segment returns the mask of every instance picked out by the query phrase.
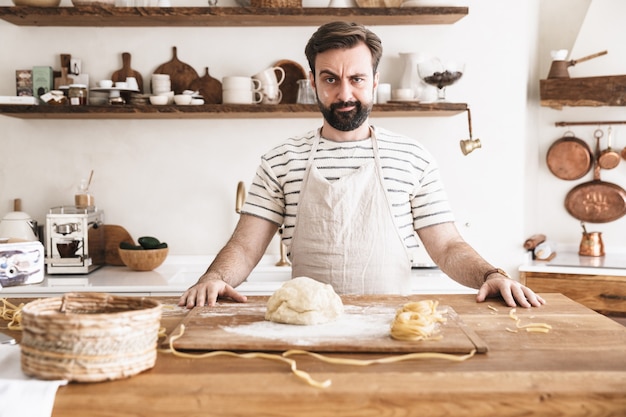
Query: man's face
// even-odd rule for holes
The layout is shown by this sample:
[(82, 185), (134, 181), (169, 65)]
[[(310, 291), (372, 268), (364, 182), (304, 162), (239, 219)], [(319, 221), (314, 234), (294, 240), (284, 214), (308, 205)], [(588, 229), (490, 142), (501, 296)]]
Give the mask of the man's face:
[(334, 128), (341, 131), (351, 131), (356, 129), (366, 121), (371, 111), (373, 103), (373, 93), (378, 81), (378, 73), (373, 74), (371, 51), (362, 43), (351, 49), (332, 49), (319, 54), (316, 58), (316, 79), (311, 81), (315, 86), (316, 94), (319, 107), (327, 123)]

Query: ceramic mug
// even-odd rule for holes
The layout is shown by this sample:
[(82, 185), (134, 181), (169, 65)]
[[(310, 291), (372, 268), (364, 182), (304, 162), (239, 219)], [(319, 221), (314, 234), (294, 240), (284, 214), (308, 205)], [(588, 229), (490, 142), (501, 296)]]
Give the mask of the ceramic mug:
[(242, 76), (228, 76), (222, 78), (222, 90), (246, 90), (254, 92), (258, 92), (262, 89), (261, 81), (254, 79), (250, 77)]
[(137, 77), (127, 77), (126, 80), (127, 85), (128, 89), (133, 90), (139, 90), (138, 82), (136, 78)]
[(64, 240), (56, 244), (58, 252), (62, 258), (66, 258), (75, 257), (76, 252), (82, 245), (80, 240)]
[(277, 85), (267, 85), (263, 87), (262, 94), (263, 95), (262, 100), (262, 104), (279, 104), (282, 99), (282, 92)]
[(259, 91), (252, 91), (248, 89), (227, 89), (222, 91), (222, 102), (226, 104), (247, 104), (260, 103), (263, 98), (263, 94)]
[[(254, 75), (252, 78), (260, 81), (263, 86), (268, 85), (276, 85), (280, 86), (283, 82), (285, 78), (285, 72), (283, 68), (279, 67), (272, 67), (264, 70)], [(277, 70), (280, 74), (280, 76), (277, 76)]]
[(399, 88), (392, 91), (392, 98), (395, 100), (413, 100), (415, 95), (413, 89), (409, 88)]
[(391, 84), (387, 83), (380, 83), (377, 88), (377, 94), (376, 99), (378, 104), (384, 104), (391, 100)]

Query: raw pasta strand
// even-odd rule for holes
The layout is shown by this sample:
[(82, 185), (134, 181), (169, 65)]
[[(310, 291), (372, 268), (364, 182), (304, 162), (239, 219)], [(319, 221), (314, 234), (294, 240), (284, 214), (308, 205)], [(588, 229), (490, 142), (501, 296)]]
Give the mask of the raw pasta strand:
[[(528, 332), (533, 332), (548, 333), (552, 327), (552, 326), (546, 323), (531, 323), (523, 325), (521, 323), (521, 319), (517, 316), (515, 307), (509, 311), (509, 317), (514, 320), (515, 320), (517, 329), (524, 329)], [(507, 329), (505, 330), (512, 332), (517, 332), (517, 330)]]
[(335, 358), (308, 351), (298, 350), (288, 350), (282, 354), (286, 357), (296, 355), (308, 355), (327, 363), (343, 365), (364, 366), (368, 366), (374, 364), (381, 364), (392, 363), (410, 360), (421, 359), (441, 359), (460, 362), (468, 359), (474, 356), (476, 351), (475, 349), (464, 355), (457, 355), (433, 352), (418, 352), (401, 355), (388, 356), (381, 358), (368, 360), (364, 360), (344, 358)]
[(170, 336), (169, 346), (171, 353), (177, 356), (185, 358), (205, 358), (217, 356), (229, 356), (247, 359), (256, 358), (267, 359), (287, 363), (290, 367), (292, 373), (312, 386), (319, 388), (328, 388), (331, 384), (331, 380), (319, 381), (312, 378), (308, 373), (297, 368), (296, 361), (279, 355), (260, 352), (253, 352), (241, 354), (229, 351), (215, 351), (198, 354), (194, 354), (178, 351), (173, 347), (173, 342), (178, 339), (184, 334), (185, 326), (181, 324), (179, 334)]

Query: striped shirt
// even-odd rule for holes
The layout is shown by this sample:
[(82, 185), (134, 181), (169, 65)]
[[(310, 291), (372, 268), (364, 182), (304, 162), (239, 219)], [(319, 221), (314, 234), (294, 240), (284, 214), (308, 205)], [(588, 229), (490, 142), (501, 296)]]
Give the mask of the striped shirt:
[[(432, 155), (415, 140), (373, 126), (378, 145), (384, 184), (389, 198), (395, 222), (409, 252), (418, 247), (419, 243), (415, 231), (421, 228), (454, 220), (439, 173), (439, 169)], [(280, 225), (284, 225), (283, 242), (289, 251), (296, 219), (299, 197), (307, 162), (317, 131), (311, 131), (304, 135), (290, 138), (264, 155), (248, 193), (242, 212), (259, 217)], [(313, 161), (320, 172), (330, 183), (357, 170), (362, 165), (369, 162), (374, 158), (371, 138), (348, 142), (335, 142), (320, 137), (320, 142)]]

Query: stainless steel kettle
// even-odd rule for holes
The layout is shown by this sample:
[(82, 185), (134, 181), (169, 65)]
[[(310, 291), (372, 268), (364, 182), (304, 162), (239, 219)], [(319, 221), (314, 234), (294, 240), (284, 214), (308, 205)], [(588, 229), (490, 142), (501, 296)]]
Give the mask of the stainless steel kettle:
[(37, 241), (37, 222), (31, 218), (28, 214), (21, 211), (21, 199), (14, 199), (14, 211), (6, 214), (0, 222), (0, 238), (7, 239), (17, 239), (29, 241)]

